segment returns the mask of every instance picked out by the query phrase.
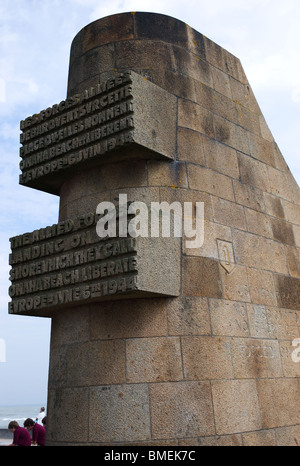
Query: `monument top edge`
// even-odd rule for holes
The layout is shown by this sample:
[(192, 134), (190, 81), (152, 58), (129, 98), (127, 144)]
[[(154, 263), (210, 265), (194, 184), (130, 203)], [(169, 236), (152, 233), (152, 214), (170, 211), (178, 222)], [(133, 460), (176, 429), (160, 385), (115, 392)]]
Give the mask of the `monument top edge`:
[(88, 29), (98, 25), (98, 24), (110, 22), (112, 24), (117, 23), (121, 20), (122, 21), (138, 18), (145, 19), (152, 22), (152, 23), (156, 20), (158, 20), (166, 22), (170, 21), (174, 23), (175, 21), (185, 27), (191, 27), (183, 21), (178, 19), (173, 16), (161, 13), (141, 11), (128, 11), (126, 12), (122, 12), (116, 13), (99, 18), (89, 23), (78, 31), (73, 40), (78, 36), (85, 33)]
[(185, 22), (172, 16), (154, 12), (135, 11), (118, 13), (100, 18), (88, 24), (79, 31), (75, 36), (71, 45), (71, 50), (70, 63), (81, 55), (95, 48), (114, 42), (130, 40), (156, 40), (181, 46), (187, 49), (190, 49), (199, 55), (205, 57), (205, 41), (213, 42), (208, 38)]

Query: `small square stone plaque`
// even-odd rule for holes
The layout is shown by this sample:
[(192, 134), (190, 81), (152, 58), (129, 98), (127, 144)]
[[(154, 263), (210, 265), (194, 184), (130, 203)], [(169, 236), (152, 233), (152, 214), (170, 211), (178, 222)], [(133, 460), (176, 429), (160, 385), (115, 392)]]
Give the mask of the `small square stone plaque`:
[(220, 262), (222, 266), (226, 271), (227, 273), (231, 273), (234, 270), (235, 266), (235, 261), (232, 242), (230, 242), (217, 239), (218, 251)]

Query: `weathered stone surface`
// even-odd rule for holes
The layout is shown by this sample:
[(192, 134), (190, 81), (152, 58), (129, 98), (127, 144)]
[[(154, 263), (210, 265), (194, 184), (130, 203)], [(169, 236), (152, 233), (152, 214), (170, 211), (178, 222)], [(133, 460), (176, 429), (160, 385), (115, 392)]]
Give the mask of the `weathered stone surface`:
[(238, 432), (245, 432), (254, 430), (258, 430), (262, 428), (262, 423), (260, 414), (259, 401), (257, 393), (255, 380), (249, 380), (221, 380), (212, 382), (212, 392), (215, 412), (216, 414), (216, 430), (217, 434), (228, 434)]
[(149, 392), (147, 384), (122, 384), (124, 385), (98, 386), (90, 389), (90, 401), (93, 408), (90, 413), (89, 420), (89, 441), (94, 442), (118, 442), (144, 440), (149, 440), (151, 437), (150, 430), (149, 407)]
[(192, 257), (183, 259), (183, 294), (187, 296), (191, 296), (222, 297), (222, 290), (220, 274), (220, 270), (218, 262), (212, 259), (204, 258), (197, 258)]
[(196, 190), (204, 191), (227, 200), (232, 201), (234, 200), (234, 196), (233, 191), (231, 180), (227, 177), (221, 174), (215, 172), (214, 170), (205, 168), (197, 165), (197, 166), (189, 164), (187, 168), (189, 187)]
[(183, 296), (175, 300), (171, 299), (166, 301), (166, 308), (168, 323), (168, 331), (170, 335), (205, 335), (210, 334), (210, 322), (207, 298), (195, 297), (185, 297)]
[(120, 384), (125, 382), (125, 350), (124, 343), (120, 340), (110, 341), (95, 341), (78, 344), (68, 348), (66, 359), (66, 372), (67, 384), (71, 386), (92, 386), (112, 384)]
[[(9, 305), (9, 313), (16, 314), (49, 316), (57, 309), (109, 299), (127, 298), (134, 297), (167, 295), (174, 296), (180, 294), (180, 272), (179, 268), (180, 252), (180, 238), (172, 237), (143, 238), (123, 237), (99, 238), (96, 230), (97, 216), (93, 213), (74, 219), (70, 219), (40, 230), (11, 238), (12, 252), (10, 256), (11, 269), (10, 273), (11, 285), (8, 292), (12, 300)], [(157, 258), (155, 267), (149, 267), (152, 256)]]
[(249, 327), (247, 313), (247, 307), (245, 303), (233, 302), (226, 300), (214, 299), (210, 299), (211, 318), (212, 326), (212, 333), (215, 335), (222, 335), (239, 337), (240, 336), (249, 336)]
[(299, 333), (297, 312), (292, 310), (282, 309), (275, 307), (249, 304), (247, 306), (250, 329), (251, 336), (256, 337), (267, 338), (292, 341)]
[(300, 310), (300, 279), (292, 277), (280, 275), (276, 275), (276, 280), (277, 294), (279, 305), (284, 308)]
[(298, 425), (300, 412), (299, 393), (299, 381), (295, 378), (280, 379), (262, 379), (257, 381), (257, 388), (261, 410), (261, 414), (263, 425), (267, 428)]
[(277, 304), (277, 299), (274, 284), (274, 280), (273, 275), (271, 272), (249, 268), (248, 269), (248, 276), (250, 292), (252, 303), (274, 306), (278, 305)]
[(234, 203), (229, 202), (223, 199), (218, 198), (214, 196), (212, 199), (212, 203), (214, 211), (214, 218), (216, 222), (225, 225), (242, 230), (246, 230), (246, 224), (244, 211), (243, 207)]
[(235, 180), (233, 182), (233, 187), (235, 198), (237, 203), (258, 211), (263, 213), (265, 210), (265, 203), (263, 193), (264, 192), (252, 186), (247, 185)]
[(90, 318), (91, 322), (90, 329), (91, 340), (101, 340), (126, 338), (158, 336), (166, 336), (167, 332), (166, 313), (163, 300), (158, 299), (151, 299), (127, 300), (122, 302), (122, 311), (120, 314), (119, 307), (113, 302), (104, 302), (100, 304), (92, 304)]
[(247, 272), (245, 267), (235, 265), (232, 271), (229, 274), (224, 268), (221, 270), (222, 284), (223, 282), (224, 298), (225, 298), (231, 301), (235, 301), (250, 302), (251, 300), (248, 281)]
[(214, 431), (211, 394), (208, 382), (198, 381), (185, 381), (187, 382), (160, 383), (150, 384), (150, 404), (152, 415), (152, 432), (153, 438), (171, 438), (177, 435), (182, 438), (204, 435), (212, 435)]
[(192, 102), (185, 100), (179, 100), (178, 117), (178, 122), (179, 126), (198, 131), (211, 137), (214, 137), (213, 116), (212, 112), (211, 112), (196, 104)]
[(270, 240), (263, 237), (243, 232), (236, 230), (233, 236), (235, 255), (237, 263), (252, 267), (284, 274), (287, 273), (287, 269), (285, 247), (284, 245), (276, 241)]
[[(284, 376), (287, 377), (295, 378), (295, 377), (299, 378), (300, 376), (300, 364), (294, 361), (292, 357), (294, 354), (295, 348), (292, 344), (293, 340), (286, 340), (280, 342), (280, 350), (282, 367)], [(298, 333), (294, 331), (292, 338)], [(295, 355), (298, 355), (298, 351), (297, 354)]]
[(244, 433), (242, 437), (243, 437), (243, 445), (246, 446), (276, 446), (277, 444), (276, 439), (276, 435), (274, 430), (263, 430), (261, 431), (254, 432), (248, 433)]
[(181, 360), (180, 341), (178, 337), (173, 337), (165, 338), (160, 337), (156, 338), (132, 339), (126, 343), (127, 367), (127, 376), (128, 382), (132, 381), (137, 382), (162, 382), (182, 380), (183, 376)]
[(283, 375), (281, 366), (279, 346), (277, 341), (276, 341), (242, 338), (232, 340), (231, 347), (233, 365), (234, 377), (238, 379), (248, 379), (265, 378), (282, 377)]
[(300, 252), (299, 248), (289, 247), (287, 245), (286, 251), (287, 255), (288, 267), (290, 275), (294, 277), (300, 278)]
[(51, 416), (47, 418), (47, 441), (50, 443), (61, 442), (62, 440), (67, 443), (79, 443), (83, 444), (88, 441), (89, 409), (89, 390), (85, 387), (77, 388), (75, 387), (63, 389), (56, 387), (55, 390), (49, 390), (47, 408), (48, 412), (51, 412)]
[(179, 128), (178, 133), (178, 159), (198, 163), (204, 166), (204, 154), (202, 142), (203, 138), (202, 134), (187, 128)]
[[(45, 110), (21, 122), (21, 142), (23, 146), (20, 151), (22, 159), (21, 166), (20, 184), (59, 195), (61, 185), (79, 166), (85, 168), (126, 158), (151, 158), (150, 151), (155, 158), (175, 159), (176, 113), (176, 100), (174, 96), (134, 72), (129, 71), (121, 74), (112, 74), (110, 79)], [(124, 149), (129, 145), (131, 149), (124, 154)]]
[(190, 443), (188, 443), (184, 441), (180, 441), (179, 445), (210, 446), (241, 446), (243, 445), (242, 441), (242, 437), (240, 434), (236, 435), (235, 434), (233, 435), (225, 435), (221, 436), (219, 435), (211, 437), (210, 436), (197, 438), (195, 439), (191, 439)]
[(276, 433), (277, 443), (278, 446), (299, 446), (300, 442), (300, 429), (298, 425), (290, 427), (284, 427), (276, 429)]
[(265, 192), (269, 192), (270, 188), (269, 186), (267, 165), (250, 157), (240, 153), (239, 152), (238, 156), (240, 175), (240, 180), (244, 183), (258, 188)]
[[(221, 47), (180, 21), (168, 16), (136, 12), (104, 17), (82, 29), (74, 39), (71, 50), (67, 105), (75, 109), (77, 104), (72, 96), (79, 94), (86, 96), (85, 104), (95, 104), (91, 117), (97, 114), (95, 98), (110, 99), (111, 119), (100, 124), (98, 131), (114, 122), (116, 133), (102, 139), (129, 134), (132, 140), (94, 157), (93, 166), (88, 162), (74, 163), (74, 169), (56, 170), (47, 179), (41, 175), (27, 184), (60, 194), (59, 228), (95, 212), (98, 205), (103, 200), (117, 206), (120, 193), (126, 194), (129, 202), (142, 201), (149, 207), (152, 202), (204, 203), (204, 241), (201, 247), (191, 248), (178, 238), (137, 238), (135, 250), (115, 257), (113, 262), (133, 256), (137, 261), (135, 290), (133, 295), (122, 290), (102, 298), (63, 303), (52, 314), (47, 436), (49, 445), (147, 445), (151, 446), (240, 445), (300, 445), (299, 398), (300, 278), (300, 192), (264, 118), (239, 60)], [(42, 300), (47, 290), (32, 290), (40, 276), (32, 264), (69, 252), (60, 250), (62, 239), (75, 242), (72, 251), (94, 247), (87, 241), (86, 228), (30, 243), (30, 233), (12, 241), (12, 301), (35, 296)], [(29, 131), (40, 126), (28, 119), (21, 137), (25, 146), (36, 140)], [(22, 170), (27, 173), (43, 164), (32, 165), (29, 158), (42, 150), (33, 147), (33, 153), (23, 154)], [(52, 240), (57, 250), (41, 258), (28, 256)], [(91, 263), (70, 267), (74, 277)], [(119, 132), (118, 125), (123, 117), (128, 125)], [(75, 245), (77, 233), (85, 244)], [(24, 313), (33, 313), (28, 300)], [(61, 297), (64, 291), (57, 280), (57, 290)], [(102, 92), (96, 97), (90, 87)], [(111, 276), (118, 279), (127, 273)], [(82, 152), (90, 145), (79, 147)]]
[(218, 116), (214, 116), (216, 138), (218, 141), (248, 155), (250, 152), (246, 131), (242, 128), (222, 117)]
[(230, 342), (228, 338), (224, 338), (207, 336), (186, 336), (182, 338), (182, 349), (184, 369), (186, 378), (190, 380), (220, 379), (233, 378), (231, 359), (230, 346)]
[(156, 162), (148, 161), (148, 178), (149, 186), (171, 186), (175, 189), (187, 188), (188, 186), (185, 164), (179, 162), (169, 163), (168, 164), (155, 161)]
[(233, 178), (239, 179), (240, 174), (239, 170), (237, 154), (236, 150), (233, 149), (223, 144), (218, 143), (216, 140), (203, 137), (203, 144), (206, 162), (206, 166), (216, 171)]

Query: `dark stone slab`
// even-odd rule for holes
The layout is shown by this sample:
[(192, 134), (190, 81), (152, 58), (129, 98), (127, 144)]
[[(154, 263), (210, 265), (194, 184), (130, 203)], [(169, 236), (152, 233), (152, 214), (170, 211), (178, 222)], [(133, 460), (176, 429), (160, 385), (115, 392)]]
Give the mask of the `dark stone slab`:
[(280, 307), (290, 309), (300, 310), (300, 279), (292, 277), (280, 275), (275, 276), (275, 280), (277, 295), (278, 303)]
[(174, 160), (176, 148), (176, 97), (136, 73), (129, 71), (121, 74), (112, 74), (110, 79), (80, 94), (75, 95), (26, 119), (21, 122), (21, 142), (23, 146), (20, 150), (22, 160), (20, 164), (21, 171), (20, 184), (58, 195), (64, 181), (80, 170), (101, 164), (124, 160), (149, 159), (153, 158)]

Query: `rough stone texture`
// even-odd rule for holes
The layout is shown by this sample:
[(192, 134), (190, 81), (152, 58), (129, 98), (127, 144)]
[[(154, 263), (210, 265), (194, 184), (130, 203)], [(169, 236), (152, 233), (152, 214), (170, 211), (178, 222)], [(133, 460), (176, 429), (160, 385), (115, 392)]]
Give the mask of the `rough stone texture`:
[(260, 430), (262, 427), (259, 405), (259, 400), (255, 380), (251, 379), (245, 379), (243, 380), (237, 379), (235, 380), (220, 380), (212, 382), (212, 392), (214, 404), (216, 427), (216, 433), (221, 435), (234, 433)]
[(69, 98), (21, 122), (21, 142), (23, 146), (19, 151), (22, 158), (21, 166), (20, 184), (58, 195), (62, 184), (80, 169), (87, 169), (101, 164), (119, 161), (123, 159), (160, 158), (174, 159), (176, 147), (176, 130), (177, 102), (176, 97), (133, 71), (129, 70), (123, 73), (107, 75), (105, 82)]
[[(47, 437), (48, 444), (171, 445), (300, 445), (299, 363), (292, 361), (293, 340), (299, 337), (299, 306), (300, 192), (268, 128), (239, 60), (231, 54), (182, 22), (166, 16), (149, 13), (127, 13), (101, 19), (84, 28), (74, 39), (71, 50), (68, 92), (69, 96), (102, 82), (115, 71), (121, 72), (130, 69), (167, 91), (177, 102), (177, 147), (174, 161), (132, 160), (81, 171), (65, 181), (60, 192), (60, 220), (75, 217), (95, 208), (103, 200), (114, 200), (121, 191), (127, 193), (131, 200), (158, 201), (201, 201), (205, 203), (205, 238), (202, 248), (188, 250), (182, 240), (180, 296), (173, 298), (157, 298), (99, 303), (69, 309), (52, 316), (52, 326)], [(156, 267), (154, 256), (149, 266)]]
[[(10, 256), (11, 269), (10, 276), (12, 283), (9, 289), (9, 294), (12, 299), (9, 305), (9, 312), (15, 314), (45, 316), (51, 317), (54, 312), (71, 306), (109, 300), (149, 296), (178, 296), (180, 292), (180, 268), (181, 238), (172, 236), (168, 237), (151, 237), (149, 232), (146, 237), (128, 237), (119, 238), (113, 237), (100, 239), (96, 231), (97, 217), (94, 213), (54, 225), (47, 230), (41, 229), (11, 239), (12, 254)], [(168, 211), (171, 234), (174, 222), (172, 213)], [(152, 212), (146, 207), (143, 217), (147, 219), (148, 230), (148, 220)], [(155, 257), (155, 266), (151, 266), (152, 257)]]
[(99, 442), (100, 440), (104, 443), (116, 442), (149, 440), (151, 439), (150, 430), (149, 401), (149, 389), (147, 384), (136, 384), (132, 385), (127, 383), (126, 385), (104, 385), (90, 388), (90, 403), (94, 408), (90, 415), (89, 423), (90, 431), (90, 442)]
[(152, 432), (153, 438), (162, 439), (169, 439), (178, 437), (182, 438), (206, 435), (210, 435), (214, 432), (213, 419), (213, 411), (210, 386), (208, 381), (186, 381), (174, 383), (170, 382), (164, 384), (160, 383), (152, 384), (150, 388), (150, 396), (152, 419)]

